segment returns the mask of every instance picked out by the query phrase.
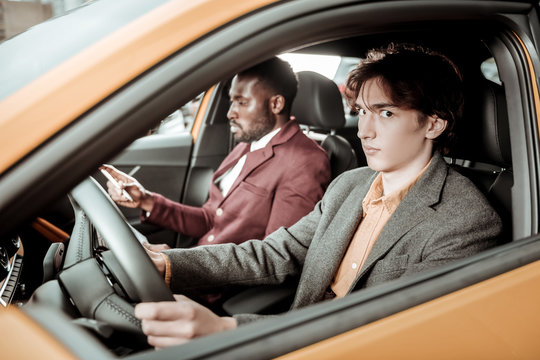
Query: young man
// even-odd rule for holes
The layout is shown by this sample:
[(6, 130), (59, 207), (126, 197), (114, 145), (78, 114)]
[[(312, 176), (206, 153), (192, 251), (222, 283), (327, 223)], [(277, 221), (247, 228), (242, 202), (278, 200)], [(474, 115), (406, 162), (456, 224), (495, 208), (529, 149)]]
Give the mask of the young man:
[[(471, 255), (495, 244), (502, 227), (500, 219), (484, 197), (470, 181), (447, 166), (442, 156), (456, 120), (461, 116), (463, 101), (460, 76), (455, 67), (446, 57), (412, 46), (391, 46), (381, 50), (373, 50), (348, 77), (348, 93), (359, 115), (358, 131), (369, 166), (344, 173), (331, 184), (324, 196), (311, 213), (289, 228), (281, 228), (262, 241), (249, 241), (239, 245), (227, 245), (158, 253), (149, 253), (159, 271), (163, 274), (175, 293), (208, 286), (278, 284), (291, 277), (300, 277), (292, 309), (298, 308), (332, 298), (344, 296), (353, 291), (436, 267), (441, 264)], [(176, 302), (146, 303), (136, 305), (135, 313), (141, 320), (150, 344), (159, 347), (185, 342), (194, 337), (232, 328), (261, 316), (248, 314), (231, 317), (219, 317), (186, 297), (178, 296)]]
[(295, 121), (290, 119), (291, 106), (297, 92), (297, 78), (289, 64), (278, 58), (273, 58), (237, 74), (233, 79), (229, 93), (231, 102), (227, 116), (236, 141), (240, 142), (224, 160), (212, 177), (208, 201), (201, 207), (187, 206), (148, 191), (134, 179), (110, 167), (103, 167), (124, 184), (132, 184), (125, 188), (134, 201), (129, 201), (109, 182), (109, 193), (116, 202), (123, 206), (142, 209), (142, 220), (161, 226), (198, 239), (197, 245), (219, 244), (232, 242), (239, 243), (249, 239), (262, 239), (281, 226), (290, 226), (308, 213), (322, 196), (330, 180), (330, 167), (328, 157), (324, 150), (304, 135)]

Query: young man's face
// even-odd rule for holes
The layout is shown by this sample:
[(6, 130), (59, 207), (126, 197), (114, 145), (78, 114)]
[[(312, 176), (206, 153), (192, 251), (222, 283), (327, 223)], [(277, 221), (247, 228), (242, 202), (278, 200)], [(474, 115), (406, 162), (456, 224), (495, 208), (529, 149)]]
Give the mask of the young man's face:
[[(377, 79), (373, 79), (366, 82), (363, 86), (356, 101), (356, 105), (359, 112), (358, 133), (369, 167), (376, 171), (384, 173), (402, 173), (406, 174), (409, 169), (422, 169), (427, 163), (431, 157), (433, 144), (431, 140), (439, 134), (434, 135), (432, 129), (436, 121), (429, 117), (424, 125), (419, 125), (418, 119), (421, 114), (415, 110), (403, 109), (394, 105)], [(445, 120), (443, 125), (447, 126)]]
[(275, 129), (276, 124), (276, 120), (269, 108), (269, 95), (267, 90), (259, 82), (255, 77), (234, 76), (229, 94), (231, 102), (227, 116), (230, 122), (231, 130), (236, 140), (242, 142), (250, 142), (258, 140), (263, 136)]

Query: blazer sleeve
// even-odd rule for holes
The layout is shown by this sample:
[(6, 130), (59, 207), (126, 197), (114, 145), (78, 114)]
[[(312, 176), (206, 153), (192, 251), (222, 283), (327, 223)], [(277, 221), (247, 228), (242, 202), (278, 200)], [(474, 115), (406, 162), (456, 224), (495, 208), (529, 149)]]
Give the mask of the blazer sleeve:
[[(249, 285), (280, 284), (287, 278), (291, 276), (298, 276), (302, 270), (308, 249), (324, 214), (326, 196), (317, 203), (312, 211), (289, 228), (281, 227), (263, 240), (250, 240), (240, 244), (231, 243), (216, 245), (203, 246), (187, 249), (174, 249), (165, 251), (171, 262), (171, 290), (179, 294), (185, 290), (212, 288), (234, 284)], [(332, 183), (327, 192), (332, 188)]]
[(141, 220), (162, 227), (170, 229), (188, 236), (199, 238), (209, 231), (212, 227), (213, 223), (213, 218), (204, 207), (194, 207), (178, 203), (166, 198), (159, 194), (154, 193), (154, 205), (149, 217), (146, 217), (144, 213), (141, 216)]

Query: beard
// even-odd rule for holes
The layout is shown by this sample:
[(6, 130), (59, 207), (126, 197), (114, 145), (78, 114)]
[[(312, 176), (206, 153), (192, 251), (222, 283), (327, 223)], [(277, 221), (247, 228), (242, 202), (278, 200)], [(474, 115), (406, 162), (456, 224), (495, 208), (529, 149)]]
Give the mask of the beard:
[(264, 114), (261, 114), (261, 116), (253, 120), (253, 122), (250, 127), (246, 130), (242, 129), (236, 133), (234, 135), (235, 140), (239, 142), (250, 142), (257, 141), (265, 135), (272, 131), (276, 123), (276, 119), (272, 115), (266, 105), (264, 108)]

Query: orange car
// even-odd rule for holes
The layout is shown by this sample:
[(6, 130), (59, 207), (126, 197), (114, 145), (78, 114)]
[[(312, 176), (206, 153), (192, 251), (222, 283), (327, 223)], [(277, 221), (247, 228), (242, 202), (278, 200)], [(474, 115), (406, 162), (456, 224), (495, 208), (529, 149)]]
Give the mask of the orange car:
[[(419, 1), (199, 0), (99, 0), (34, 27), (0, 45), (0, 282), (1, 311), (0, 358), (99, 359), (103, 358), (150, 359), (188, 358), (281, 359), (328, 358), (480, 358), (499, 359), (540, 357), (536, 329), (540, 319), (540, 223), (540, 100), (538, 88), (540, 25), (538, 2), (528, 0), (506, 1)], [(232, 147), (226, 115), (228, 105), (227, 82), (238, 71), (277, 54), (288, 52), (362, 59), (367, 50), (395, 40), (427, 45), (451, 57), (463, 73), (467, 105), (456, 148), (446, 160), (481, 188), (505, 221), (504, 245), (412, 277), (397, 280), (330, 301), (159, 351), (149, 348), (132, 316), (133, 303), (169, 299), (172, 295), (137, 242), (139, 236), (177, 246), (185, 240), (177, 234), (138, 223), (138, 212), (126, 210), (122, 216), (97, 183), (105, 181), (95, 169), (108, 162), (127, 172), (136, 172), (139, 180), (153, 190), (194, 206), (205, 202), (209, 177)], [(257, 302), (260, 312), (277, 312), (285, 310), (290, 293), (281, 289), (247, 290), (231, 312)], [(359, 166), (364, 166), (354, 124), (345, 123), (338, 129), (309, 129), (325, 138), (327, 130), (344, 138), (357, 153)], [(162, 121), (184, 121), (179, 132), (156, 131)], [(126, 307), (101, 306), (113, 298)]]

